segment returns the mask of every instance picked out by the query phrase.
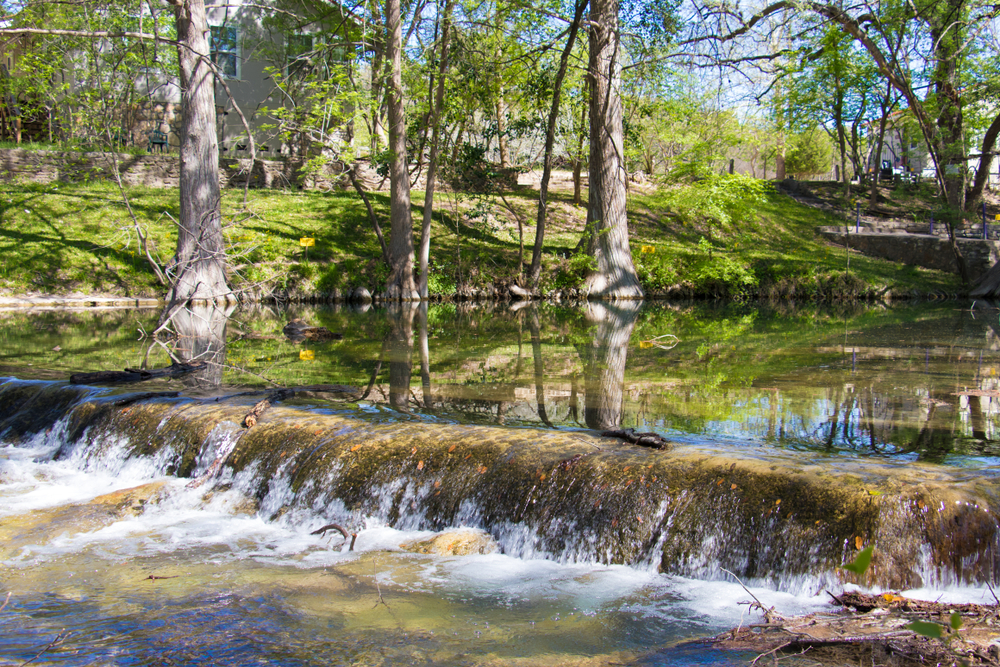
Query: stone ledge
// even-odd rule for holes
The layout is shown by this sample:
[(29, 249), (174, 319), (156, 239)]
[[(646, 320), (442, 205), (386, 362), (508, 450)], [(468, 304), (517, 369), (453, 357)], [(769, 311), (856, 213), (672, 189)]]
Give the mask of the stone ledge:
[[(866, 255), (926, 268), (958, 273), (953, 253), (948, 238), (943, 236), (915, 233), (845, 232), (845, 227), (824, 227), (819, 230), (827, 239), (839, 245), (847, 243), (849, 247)], [(1000, 260), (1000, 242), (993, 240), (958, 238), (957, 242), (964, 256), (971, 276), (982, 275)]]

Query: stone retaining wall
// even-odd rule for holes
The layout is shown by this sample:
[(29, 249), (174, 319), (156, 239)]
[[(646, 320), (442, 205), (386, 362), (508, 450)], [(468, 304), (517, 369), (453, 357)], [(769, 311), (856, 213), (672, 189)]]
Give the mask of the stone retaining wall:
[[(34, 151), (22, 149), (0, 149), (0, 181), (19, 181), (37, 183), (65, 182), (69, 183), (93, 180), (113, 180), (115, 158), (124, 185), (158, 188), (178, 187), (179, 175), (179, 156), (175, 154), (143, 154), (61, 151)], [(340, 174), (342, 167), (329, 167), (322, 175), (303, 177), (301, 162), (289, 160), (254, 160), (252, 168), (250, 158), (220, 158), (220, 182), (223, 187), (244, 187), (248, 178), (250, 188), (284, 188), (333, 189), (347, 186)], [(359, 178), (364, 186), (377, 190), (379, 179), (363, 172)]]
[[(957, 273), (957, 268), (953, 251), (947, 238), (939, 235), (903, 233), (876, 233), (870, 232), (854, 233), (853, 229), (848, 233), (846, 227), (829, 227), (820, 229), (825, 237), (840, 245), (845, 245), (845, 236), (849, 247), (865, 254), (911, 265)], [(1000, 242), (993, 240), (985, 240), (969, 238), (959, 238), (958, 243), (968, 266), (970, 275), (975, 277), (983, 274), (1000, 260)]]

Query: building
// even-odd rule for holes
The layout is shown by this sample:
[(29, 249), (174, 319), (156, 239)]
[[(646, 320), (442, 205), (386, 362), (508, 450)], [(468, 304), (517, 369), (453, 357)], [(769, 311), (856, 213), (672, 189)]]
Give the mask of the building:
[[(261, 156), (308, 153), (316, 143), (316, 132), (295, 132), (294, 111), (306, 104), (305, 81), (316, 81), (336, 67), (351, 66), (350, 47), (332, 44), (342, 34), (344, 44), (351, 44), (355, 24), (335, 3), (276, 0), (277, 11), (268, 13), (261, 3), (238, 0), (205, 0), (211, 35), (211, 57), (221, 76), (216, 91), (220, 151), (237, 157), (249, 148), (247, 125), (253, 136), (256, 149)], [(96, 45), (98, 52), (111, 54), (116, 48), (140, 49), (150, 65), (141, 66), (120, 77), (114, 90), (128, 90), (112, 103), (120, 110), (111, 118), (104, 118), (113, 127), (84, 133), (78, 117), (86, 114), (86, 91), (95, 88), (92, 77), (106, 75), (108, 68), (79, 67), (80, 60), (64, 54), (62, 78), (68, 82), (60, 98), (45, 103), (56, 138), (85, 145), (106, 146), (105, 137), (123, 145), (153, 148), (161, 143), (168, 150), (179, 146), (181, 122), (180, 91), (172, 47), (132, 42), (126, 47), (107, 38)], [(0, 39), (0, 92), (6, 91), (2, 84), (27, 75), (17, 67), (17, 55), (30, 39)], [(0, 106), (0, 136), (12, 137), (17, 117), (24, 126), (24, 97), (10, 84)], [(172, 10), (165, 3), (154, 21), (147, 3), (140, 3), (138, 15), (132, 15), (127, 29), (152, 32), (154, 24), (162, 28), (172, 22)], [(344, 140), (346, 124), (323, 126), (321, 139), (331, 143)], [(342, 120), (343, 113), (333, 114)]]

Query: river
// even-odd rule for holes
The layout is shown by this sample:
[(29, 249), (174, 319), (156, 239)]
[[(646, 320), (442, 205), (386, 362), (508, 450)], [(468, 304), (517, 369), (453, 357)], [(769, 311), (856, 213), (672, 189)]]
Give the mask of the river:
[[(439, 305), (396, 308), (305, 308), (193, 313), (154, 340), (158, 313), (139, 310), (18, 312), (0, 313), (0, 592), (9, 597), (0, 615), (0, 663), (140, 665), (612, 665), (734, 664), (754, 657), (711, 649), (699, 639), (761, 619), (754, 600), (786, 616), (831, 608), (824, 590), (853, 583), (935, 599), (992, 601), (985, 584), (997, 573), (998, 312), (957, 302), (827, 308), (697, 303), (566, 306)], [(128, 386), (70, 384), (72, 372), (162, 367), (190, 361), (207, 363), (195, 373)], [(650, 450), (599, 435), (623, 427), (654, 432), (671, 443), (666, 450)], [(871, 578), (859, 582), (838, 568), (868, 544), (877, 550)], [(295, 317), (343, 337), (293, 342), (281, 330)], [(258, 424), (246, 429), (241, 418), (279, 386), (312, 388), (271, 402)], [(356, 535), (353, 545), (335, 530), (311, 534), (331, 522)], [(451, 554), (440, 538), (464, 545)]]

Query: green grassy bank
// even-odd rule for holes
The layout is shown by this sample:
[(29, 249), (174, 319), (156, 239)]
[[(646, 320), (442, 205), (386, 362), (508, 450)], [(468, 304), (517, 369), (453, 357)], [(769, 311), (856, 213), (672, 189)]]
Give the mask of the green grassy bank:
[[(726, 297), (783, 296), (813, 299), (962, 291), (957, 276), (851, 254), (824, 241), (816, 231), (820, 226), (840, 223), (838, 219), (765, 189), (744, 192), (725, 184), (721, 189), (693, 186), (647, 189), (630, 193), (630, 224), (633, 254), (647, 293), (654, 295)], [(134, 297), (163, 295), (145, 252), (164, 265), (172, 255), (176, 238), (177, 192), (171, 189), (127, 188), (132, 215), (115, 185), (101, 182), (39, 185), (7, 182), (0, 188), (0, 294), (99, 293)], [(388, 274), (363, 204), (354, 192), (252, 191), (244, 204), (242, 191), (225, 191), (223, 203), (233, 287), (256, 299), (274, 294), (295, 298), (325, 296), (363, 286), (377, 293)], [(524, 262), (530, 262), (537, 191), (527, 187), (492, 196), (446, 192), (439, 194), (433, 228), (430, 289), (433, 295), (448, 295), (508, 285), (518, 280), (522, 242)], [(557, 189), (552, 195), (541, 284), (542, 293), (578, 288), (590, 265), (587, 257), (575, 252), (585, 221), (585, 208), (572, 205), (571, 193)], [(387, 231), (388, 195), (373, 192), (372, 201)], [(303, 236), (316, 239), (307, 256), (299, 241)]]

